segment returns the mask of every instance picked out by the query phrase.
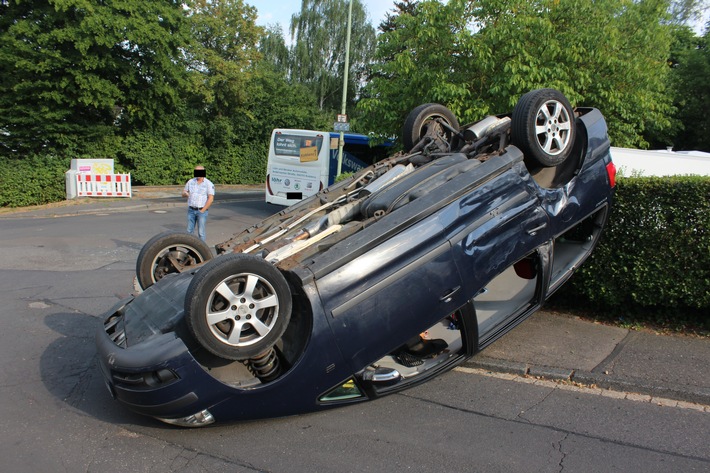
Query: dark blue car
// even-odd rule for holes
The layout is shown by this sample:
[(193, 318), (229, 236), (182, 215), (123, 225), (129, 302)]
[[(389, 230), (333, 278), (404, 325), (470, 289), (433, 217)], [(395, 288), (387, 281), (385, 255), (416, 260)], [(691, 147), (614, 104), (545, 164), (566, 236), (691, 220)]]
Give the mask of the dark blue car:
[(616, 182), (605, 120), (596, 108), (572, 108), (561, 92), (541, 88), (523, 95), (510, 115), (491, 116), (471, 125), (460, 126), (451, 112), (439, 104), (425, 104), (412, 111), (405, 122), (402, 138), (406, 152), (392, 156), (257, 224), (216, 247), (217, 256), (197, 238), (183, 233), (163, 233), (150, 240), (140, 252), (136, 270), (143, 292), (110, 309), (96, 338), (100, 364), (111, 394), (129, 409), (176, 425), (199, 426), (214, 422), (291, 415), (369, 400), (410, 387), (450, 369), (487, 346), (541, 307), (544, 301), (563, 284), (592, 252), (606, 223)]

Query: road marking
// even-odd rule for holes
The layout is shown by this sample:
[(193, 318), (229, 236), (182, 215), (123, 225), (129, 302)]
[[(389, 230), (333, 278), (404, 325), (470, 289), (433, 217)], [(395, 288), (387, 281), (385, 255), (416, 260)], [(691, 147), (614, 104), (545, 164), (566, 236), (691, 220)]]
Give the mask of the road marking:
[(35, 301), (37, 302), (33, 302), (29, 303), (29, 308), (36, 309), (43, 309), (48, 308), (51, 306), (42, 301)]
[(618, 399), (624, 399), (636, 402), (641, 402), (655, 404), (664, 407), (674, 407), (710, 413), (710, 406), (706, 405), (636, 393), (630, 392), (624, 392), (584, 385), (567, 381), (557, 380), (550, 380), (533, 377), (528, 375), (522, 376), (509, 373), (501, 373), (477, 368), (459, 367), (452, 369), (455, 371), (468, 374), (472, 374), (539, 386), (554, 389), (596, 395)]

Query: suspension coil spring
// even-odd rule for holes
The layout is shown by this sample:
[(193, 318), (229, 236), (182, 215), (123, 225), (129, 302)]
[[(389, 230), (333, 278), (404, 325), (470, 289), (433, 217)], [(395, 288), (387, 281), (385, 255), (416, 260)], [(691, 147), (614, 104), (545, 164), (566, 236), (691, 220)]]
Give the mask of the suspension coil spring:
[(280, 360), (274, 348), (273, 347), (262, 354), (248, 360), (247, 359), (248, 366), (252, 373), (263, 382), (269, 382), (274, 380), (281, 375), (281, 367)]

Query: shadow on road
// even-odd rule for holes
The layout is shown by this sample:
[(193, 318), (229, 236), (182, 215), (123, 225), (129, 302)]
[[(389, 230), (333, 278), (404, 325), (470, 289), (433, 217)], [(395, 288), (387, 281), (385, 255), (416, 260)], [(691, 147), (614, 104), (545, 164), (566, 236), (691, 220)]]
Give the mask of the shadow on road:
[(90, 416), (105, 422), (118, 425), (122, 424), (154, 426), (160, 422), (131, 412), (112, 400), (103, 380), (97, 361), (97, 356), (94, 340), (95, 333), (102, 326), (99, 318), (80, 313), (55, 313), (45, 317), (44, 321), (48, 327), (62, 336), (50, 344), (41, 355), (39, 368), (42, 381), (48, 392), (61, 402)]

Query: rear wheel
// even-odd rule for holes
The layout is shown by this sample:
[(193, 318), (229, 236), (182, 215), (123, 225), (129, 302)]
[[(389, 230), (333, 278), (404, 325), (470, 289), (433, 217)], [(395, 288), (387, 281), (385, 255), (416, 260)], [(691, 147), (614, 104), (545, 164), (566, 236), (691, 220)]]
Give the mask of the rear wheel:
[(213, 256), (209, 247), (205, 242), (191, 234), (180, 232), (164, 232), (153, 237), (144, 245), (139, 254), (136, 265), (137, 278), (141, 288), (146, 289), (168, 274), (182, 272), (188, 267), (194, 266), (210, 260)]
[(543, 167), (549, 167), (556, 166), (564, 162), (570, 155), (574, 144), (576, 132), (573, 109), (565, 96), (560, 92), (554, 89), (539, 89), (528, 92), (519, 99), (512, 113), (512, 126), (511, 135), (512, 143), (522, 150), (524, 155)]
[(450, 143), (455, 133), (452, 129), (458, 131), (459, 125), (458, 121), (453, 113), (449, 109), (442, 105), (434, 103), (420, 105), (411, 111), (406, 120), (403, 129), (403, 144), (406, 151), (410, 150), (422, 139), (426, 137), (441, 141), (443, 143)]
[(240, 360), (253, 358), (266, 352), (281, 338), (290, 321), (292, 304), (290, 289), (283, 275), (273, 265), (258, 257), (242, 254), (231, 254), (216, 258), (202, 267), (191, 282), (185, 297), (185, 318), (190, 331), (200, 345), (215, 355), (225, 359)]

